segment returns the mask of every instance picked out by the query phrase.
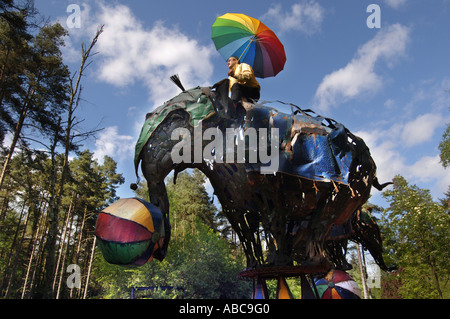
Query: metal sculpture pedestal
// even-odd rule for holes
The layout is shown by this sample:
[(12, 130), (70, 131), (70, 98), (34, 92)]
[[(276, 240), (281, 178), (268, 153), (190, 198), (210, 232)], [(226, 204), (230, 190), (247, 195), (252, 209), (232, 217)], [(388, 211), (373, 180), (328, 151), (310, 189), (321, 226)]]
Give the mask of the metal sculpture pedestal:
[(318, 293), (315, 286), (313, 278), (313, 274), (322, 273), (327, 273), (330, 268), (328, 264), (322, 264), (311, 266), (307, 265), (299, 266), (272, 266), (250, 269), (246, 269), (237, 275), (241, 279), (253, 279), (253, 286), (252, 299), (269, 299), (269, 297), (266, 280), (271, 279), (277, 279), (277, 286), (276, 299), (293, 299), (293, 296), (285, 279), (289, 277), (300, 277), (301, 281), (301, 299), (317, 299)]

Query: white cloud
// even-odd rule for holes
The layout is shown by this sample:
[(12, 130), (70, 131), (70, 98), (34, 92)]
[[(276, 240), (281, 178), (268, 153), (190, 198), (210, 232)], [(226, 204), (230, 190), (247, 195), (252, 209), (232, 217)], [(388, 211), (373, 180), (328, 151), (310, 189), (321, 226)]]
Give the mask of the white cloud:
[(273, 22), (273, 28), (280, 32), (292, 30), (299, 31), (309, 35), (313, 34), (319, 31), (323, 20), (324, 10), (316, 1), (304, 1), (294, 4), (293, 4), (290, 9), (283, 11), (282, 5), (280, 3), (272, 6), (260, 19), (267, 25), (272, 25)]
[(405, 146), (409, 147), (417, 145), (425, 142), (430, 140), (434, 134), (435, 130), (439, 127), (443, 125), (442, 117), (440, 114), (436, 114), (428, 113), (429, 114), (420, 115), (415, 119), (407, 123), (404, 127), (401, 134), (401, 138)]
[(383, 139), (383, 136), (392, 136), (390, 132), (384, 132), (380, 131), (374, 132), (362, 131), (354, 132), (354, 134), (362, 138), (368, 147), (373, 158), (377, 166), (377, 175), (380, 183), (390, 181), (398, 174), (405, 174), (406, 159), (402, 156), (393, 140), (387, 140)]
[(105, 24), (104, 31), (99, 40), (97, 48), (101, 54), (99, 78), (108, 83), (121, 87), (137, 82), (141, 82), (148, 87), (150, 98), (158, 105), (167, 100), (180, 91), (178, 88), (170, 82), (169, 77), (177, 72), (186, 88), (198, 85), (206, 85), (213, 72), (213, 67), (211, 60), (214, 50), (211, 46), (202, 46), (195, 40), (190, 38), (178, 30), (175, 26), (167, 27), (161, 22), (155, 23), (151, 29), (147, 28), (136, 18), (128, 7), (123, 5), (110, 6), (101, 4), (98, 17), (99, 23)]
[(95, 47), (95, 51), (100, 53), (96, 58), (96, 72), (98, 79), (120, 88), (125, 88), (136, 83), (148, 88), (149, 99), (157, 106), (180, 92), (178, 88), (170, 82), (169, 76), (178, 73), (185, 88), (210, 85), (210, 79), (213, 73), (213, 65), (211, 61), (215, 50), (212, 44), (202, 45), (196, 40), (187, 36), (174, 25), (167, 26), (158, 20), (150, 27), (143, 25), (126, 5), (118, 4), (110, 4), (103, 1), (96, 1), (94, 11), (89, 5), (83, 5), (81, 10), (83, 24), (80, 29), (69, 29), (70, 35), (66, 41), (65, 57), (73, 62), (79, 60), (81, 56), (79, 48), (74, 47), (73, 43), (79, 43), (81, 39), (93, 37), (99, 25), (104, 24), (104, 30)]
[[(445, 169), (440, 162), (438, 146), (446, 126), (450, 121), (448, 113), (448, 106), (450, 102), (450, 94), (446, 92), (450, 82), (446, 76), (441, 81), (433, 80), (419, 81), (415, 84), (411, 84), (410, 90), (416, 94), (410, 94), (410, 101), (404, 101), (402, 106), (399, 101), (388, 99), (385, 104), (385, 108), (392, 112), (392, 107), (401, 113), (391, 119), (384, 119), (376, 123), (371, 123), (369, 126), (377, 129), (366, 128), (354, 134), (363, 138), (369, 148), (377, 167), (377, 174), (381, 183), (389, 181), (398, 174), (404, 176), (410, 183), (415, 184), (424, 189), (429, 189), (435, 200), (442, 198), (450, 184), (450, 169)], [(373, 190), (373, 196), (381, 198), (380, 192)], [(427, 113), (422, 112), (426, 109)]]
[(385, 3), (389, 6), (395, 9), (397, 9), (404, 5), (406, 2), (406, 0), (385, 0)]
[(322, 111), (328, 111), (330, 107), (365, 93), (374, 92), (378, 91), (383, 85), (383, 78), (375, 72), (378, 61), (383, 60), (390, 68), (399, 57), (404, 56), (407, 44), (409, 40), (409, 29), (399, 24), (396, 24), (391, 26), (382, 28), (375, 37), (360, 47), (355, 57), (344, 67), (325, 76), (317, 89), (315, 96), (315, 107)]
[(117, 160), (121, 160), (125, 159), (130, 158), (130, 154), (134, 154), (135, 142), (135, 138), (131, 136), (123, 135), (119, 134), (117, 126), (112, 126), (106, 128), (98, 134), (98, 136), (95, 142), (96, 149), (94, 151), (94, 156), (99, 162), (103, 161), (104, 156), (109, 155), (107, 156), (113, 157)]
[(396, 105), (396, 104), (395, 100), (391, 99), (387, 99), (384, 104), (385, 107), (389, 109), (391, 109), (395, 107)]
[[(415, 150), (419, 142), (423, 143), (431, 140), (437, 127), (441, 126), (444, 123), (442, 114), (424, 114), (408, 122), (404, 123), (395, 124), (386, 129), (379, 129), (375, 131), (359, 131), (354, 133), (365, 141), (377, 166), (377, 175), (380, 183), (391, 181), (395, 176), (399, 174), (403, 176), (412, 183), (416, 184), (420, 183), (419, 187), (430, 189), (433, 195), (436, 199), (442, 196), (450, 184), (450, 170), (444, 168), (440, 162), (440, 158), (436, 150), (433, 155), (427, 154), (419, 155), (415, 161), (411, 163), (411, 158), (408, 158), (406, 151), (411, 150)], [(416, 138), (412, 143), (408, 140)], [(442, 120), (435, 122), (438, 119)]]
[(434, 156), (425, 156), (421, 158), (416, 162), (412, 165), (408, 166), (406, 170), (408, 175), (416, 177), (420, 181), (425, 182), (429, 182), (430, 180), (439, 179), (444, 182), (446, 187), (450, 186), (450, 170), (444, 169), (440, 161), (440, 155)]

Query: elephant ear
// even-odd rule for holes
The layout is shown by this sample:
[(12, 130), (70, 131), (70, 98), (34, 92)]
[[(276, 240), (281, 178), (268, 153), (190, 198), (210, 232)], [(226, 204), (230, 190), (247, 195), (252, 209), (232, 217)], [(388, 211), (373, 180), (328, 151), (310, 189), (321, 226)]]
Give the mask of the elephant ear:
[(197, 87), (181, 93), (146, 115), (146, 119), (135, 147), (135, 155), (134, 160), (136, 175), (138, 176), (138, 168), (140, 160), (140, 155), (142, 150), (156, 128), (175, 110), (181, 109), (189, 113), (189, 118), (188, 125), (195, 126), (202, 120), (206, 119), (214, 115), (216, 112), (209, 97), (209, 89), (205, 88)]

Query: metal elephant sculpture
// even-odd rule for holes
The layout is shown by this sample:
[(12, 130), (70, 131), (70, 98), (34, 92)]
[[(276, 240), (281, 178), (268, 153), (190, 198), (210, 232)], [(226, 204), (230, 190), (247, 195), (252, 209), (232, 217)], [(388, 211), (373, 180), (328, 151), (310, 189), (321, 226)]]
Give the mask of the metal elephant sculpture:
[(169, 205), (164, 179), (173, 169), (177, 173), (188, 168), (197, 168), (208, 177), (223, 210), (233, 229), (237, 234), (247, 257), (247, 269), (263, 269), (300, 266), (316, 269), (350, 269), (345, 257), (348, 239), (358, 242), (368, 249), (381, 269), (388, 270), (382, 258), (382, 245), (378, 226), (367, 210), (361, 208), (368, 199), (372, 187), (382, 188), (388, 184), (380, 185), (376, 177), (376, 166), (364, 141), (351, 133), (341, 124), (290, 104), (291, 114), (283, 113), (263, 102), (250, 104), (248, 108), (235, 109), (228, 99), (226, 82), (210, 87), (199, 87), (185, 91), (148, 114), (136, 147), (135, 160), (136, 172), (141, 161), (142, 172), (148, 184), (150, 199), (162, 212), (165, 231), (164, 245), (153, 255), (161, 261), (166, 254), (170, 239)]

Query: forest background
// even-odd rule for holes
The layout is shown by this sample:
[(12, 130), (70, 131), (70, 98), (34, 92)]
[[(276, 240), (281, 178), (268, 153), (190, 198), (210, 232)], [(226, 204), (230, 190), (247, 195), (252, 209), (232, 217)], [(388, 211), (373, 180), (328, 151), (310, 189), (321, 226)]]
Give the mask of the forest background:
[[(94, 230), (97, 213), (118, 199), (116, 188), (125, 182), (113, 158), (105, 156), (101, 164), (90, 150), (83, 147), (83, 142), (96, 136), (103, 129), (99, 126), (88, 130), (81, 129), (84, 119), (77, 114), (78, 106), (85, 102), (82, 98), (82, 81), (84, 72), (95, 57), (95, 45), (102, 32), (101, 25), (91, 43), (83, 46), (79, 69), (72, 73), (64, 63), (61, 51), (67, 31), (58, 23), (51, 24), (34, 7), (32, 1), (1, 0), (0, 5), (0, 162), (2, 166), (0, 181), (0, 297), (5, 299), (66, 298), (129, 298), (131, 287), (180, 287), (184, 290), (156, 290), (146, 295), (153, 298), (251, 298), (251, 282), (236, 279), (245, 266), (245, 259), (238, 240), (220, 210), (211, 201), (204, 187), (205, 178), (198, 170), (180, 173), (175, 186), (171, 177), (166, 180), (171, 208), (171, 220), (174, 230), (168, 255), (163, 262), (152, 261), (141, 267), (114, 266), (105, 262), (97, 248)], [(442, 200), (434, 201), (429, 191), (410, 184), (401, 176), (395, 176), (393, 185), (382, 194), (390, 206), (385, 208), (368, 204), (380, 225), (384, 241), (386, 263), (398, 265), (398, 271), (382, 274), (379, 286), (368, 289), (364, 249), (350, 242), (348, 256), (354, 267), (350, 273), (364, 290), (366, 298), (450, 298), (449, 238), (450, 220), (448, 207), (450, 192), (442, 195)], [(441, 163), (445, 168), (450, 165), (450, 129), (447, 125), (440, 144)], [(295, 298), (300, 296), (300, 284), (291, 278), (289, 282)], [(146, 199), (144, 182), (135, 196)], [(272, 298), (277, 284), (269, 281)], [(80, 280), (73, 280), (73, 272), (80, 273)]]

